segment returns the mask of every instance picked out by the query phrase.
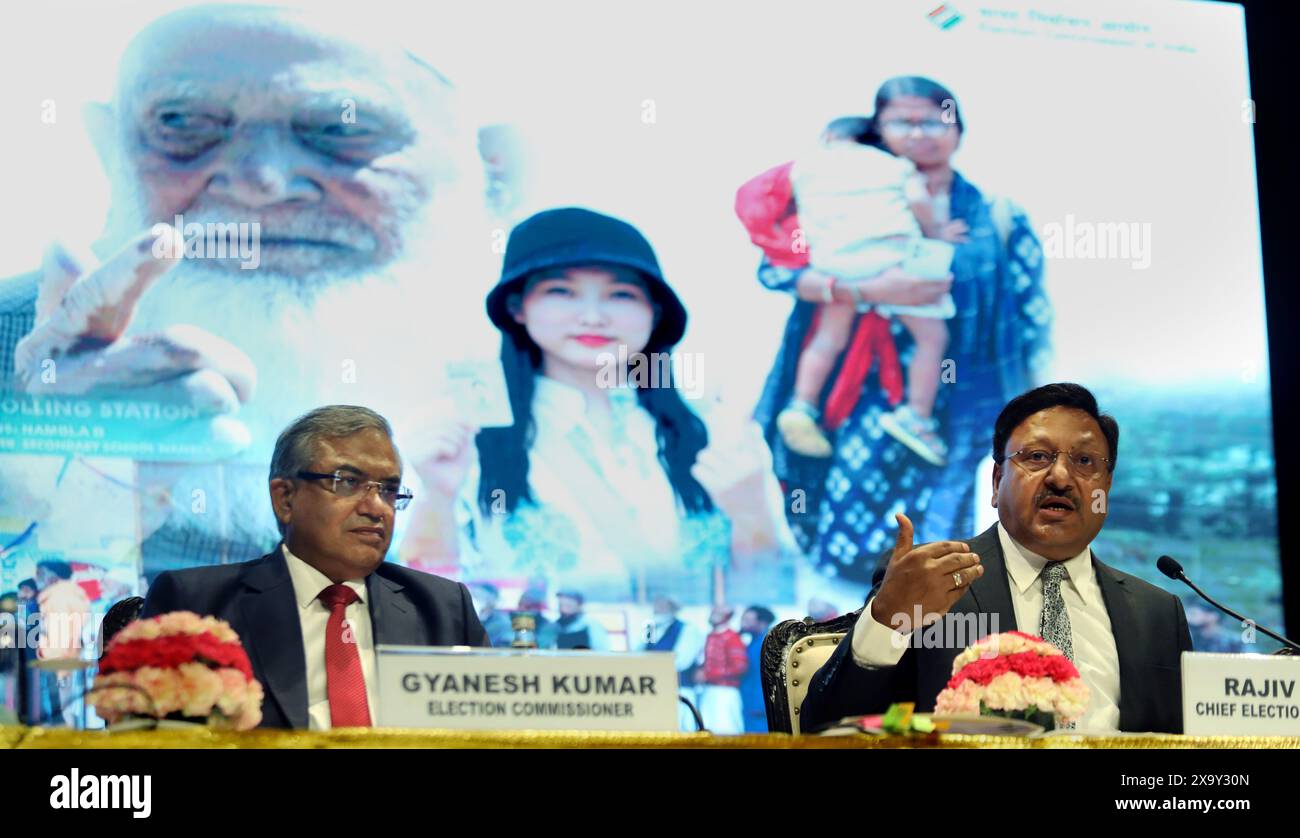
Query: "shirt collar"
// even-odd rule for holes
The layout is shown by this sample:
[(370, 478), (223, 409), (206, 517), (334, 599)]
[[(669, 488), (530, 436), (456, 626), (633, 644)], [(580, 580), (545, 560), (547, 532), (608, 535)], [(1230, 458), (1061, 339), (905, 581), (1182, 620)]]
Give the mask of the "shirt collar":
[(584, 394), (576, 388), (538, 374), (534, 380), (533, 410), (544, 411), (556, 417), (561, 417), (577, 423), (586, 413), (586, 399)]
[[(288, 567), (295, 593), (295, 598), (300, 609), (306, 609), (317, 601), (321, 592), (334, 583), (316, 568), (292, 553), (286, 544), (281, 544), (282, 550)], [(357, 593), (360, 602), (365, 604), (367, 592), (365, 580), (350, 580), (343, 583)]]
[[(1022, 594), (1036, 581), (1049, 560), (1028, 550), (1012, 538), (1000, 521), (997, 528), (1008, 574), (1018, 593)], [(1085, 605), (1089, 605), (1087, 598), (1092, 587), (1090, 583), (1093, 576), (1090, 547), (1084, 548), (1079, 554), (1063, 562), (1070, 583)]]
[[(586, 423), (588, 414), (587, 397), (584, 392), (575, 387), (538, 374), (535, 378), (533, 401), (533, 410), (538, 413), (545, 412), (552, 421), (563, 420), (569, 424)], [(636, 405), (636, 394), (630, 386), (610, 387), (608, 391), (612, 406), (616, 413), (625, 406)]]

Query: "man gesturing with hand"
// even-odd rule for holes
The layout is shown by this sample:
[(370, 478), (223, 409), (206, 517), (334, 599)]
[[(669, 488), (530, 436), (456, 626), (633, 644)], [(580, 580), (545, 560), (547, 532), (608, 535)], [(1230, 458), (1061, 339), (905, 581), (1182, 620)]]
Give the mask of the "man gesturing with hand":
[(890, 626), (898, 633), (909, 633), (919, 627), (930, 624), (949, 611), (965, 592), (965, 587), (984, 573), (978, 557), (965, 542), (943, 541), (913, 547), (914, 527), (906, 515), (899, 514), (895, 516), (899, 526), (895, 547), (889, 557), (879, 590), (871, 601), (870, 614), (877, 623)]
[(1078, 728), (1082, 730), (1182, 732), (1180, 654), (1191, 649), (1190, 632), (1178, 597), (1100, 562), (1090, 546), (1105, 522), (1120, 432), (1115, 419), (1099, 412), (1094, 395), (1078, 384), (1049, 384), (1012, 399), (998, 417), (993, 434), (993, 504), (999, 523), (973, 539), (914, 545), (911, 520), (899, 514), (897, 544), (877, 565), (872, 596), (828, 662), (814, 675), (800, 710), (801, 729), (807, 730), (851, 716), (885, 711), (893, 701), (915, 702), (918, 711), (933, 711), (938, 693), (947, 685), (956, 656), (986, 635), (1015, 630), (1039, 636), (1061, 649), (1075, 664), (1091, 694)]

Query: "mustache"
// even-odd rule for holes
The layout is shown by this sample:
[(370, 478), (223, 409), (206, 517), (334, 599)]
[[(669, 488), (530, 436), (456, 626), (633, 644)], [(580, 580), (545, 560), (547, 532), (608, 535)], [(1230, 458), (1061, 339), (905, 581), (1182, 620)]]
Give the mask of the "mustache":
[[(324, 243), (349, 249), (368, 252), (378, 248), (377, 235), (360, 221), (337, 210), (318, 207), (292, 210), (280, 209), (265, 212), (230, 209), (205, 205), (194, 205), (178, 215), (186, 226), (197, 224), (208, 230), (210, 225), (227, 225), (256, 224), (260, 240), (273, 242), (298, 240)], [(159, 220), (163, 223), (176, 224), (176, 216)], [(228, 230), (227, 235), (238, 235), (236, 228)]]

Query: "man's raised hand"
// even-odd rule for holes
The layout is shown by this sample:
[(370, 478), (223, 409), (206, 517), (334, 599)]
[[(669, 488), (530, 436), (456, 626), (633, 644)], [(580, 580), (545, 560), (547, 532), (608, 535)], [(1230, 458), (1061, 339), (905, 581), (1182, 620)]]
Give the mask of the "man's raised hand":
[(900, 514), (895, 516), (899, 526), (895, 544), (884, 578), (872, 604), (872, 617), (879, 623), (905, 633), (922, 627), (914, 624), (918, 611), (923, 624), (932, 622), (947, 612), (964, 594), (972, 581), (982, 575), (983, 569), (978, 556), (971, 552), (968, 544), (956, 541), (939, 541), (914, 547), (914, 527), (906, 515)]

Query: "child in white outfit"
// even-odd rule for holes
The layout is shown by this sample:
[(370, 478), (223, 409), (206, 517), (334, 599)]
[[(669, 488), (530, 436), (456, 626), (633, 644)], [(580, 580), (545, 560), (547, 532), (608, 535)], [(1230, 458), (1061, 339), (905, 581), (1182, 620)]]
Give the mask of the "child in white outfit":
[[(924, 236), (938, 236), (945, 213), (932, 203), (923, 179), (911, 162), (870, 145), (829, 135), (815, 152), (797, 160), (791, 172), (794, 201), (812, 267), (843, 281), (865, 280), (896, 264), (915, 277), (943, 280), (949, 275), (954, 248), (951, 243)], [(948, 333), (945, 321), (956, 313), (949, 293), (936, 303), (923, 306), (874, 306), (882, 316), (896, 316), (914, 338), (915, 348), (908, 367), (907, 402), (881, 420), (882, 428), (932, 464), (944, 465), (947, 452), (932, 415)], [(818, 425), (819, 412), (816, 406), (833, 367), (848, 343), (857, 311), (853, 304), (829, 301), (820, 307), (819, 320), (799, 359), (792, 402), (778, 417), (777, 424), (788, 447), (807, 456), (829, 457), (833, 449)]]

